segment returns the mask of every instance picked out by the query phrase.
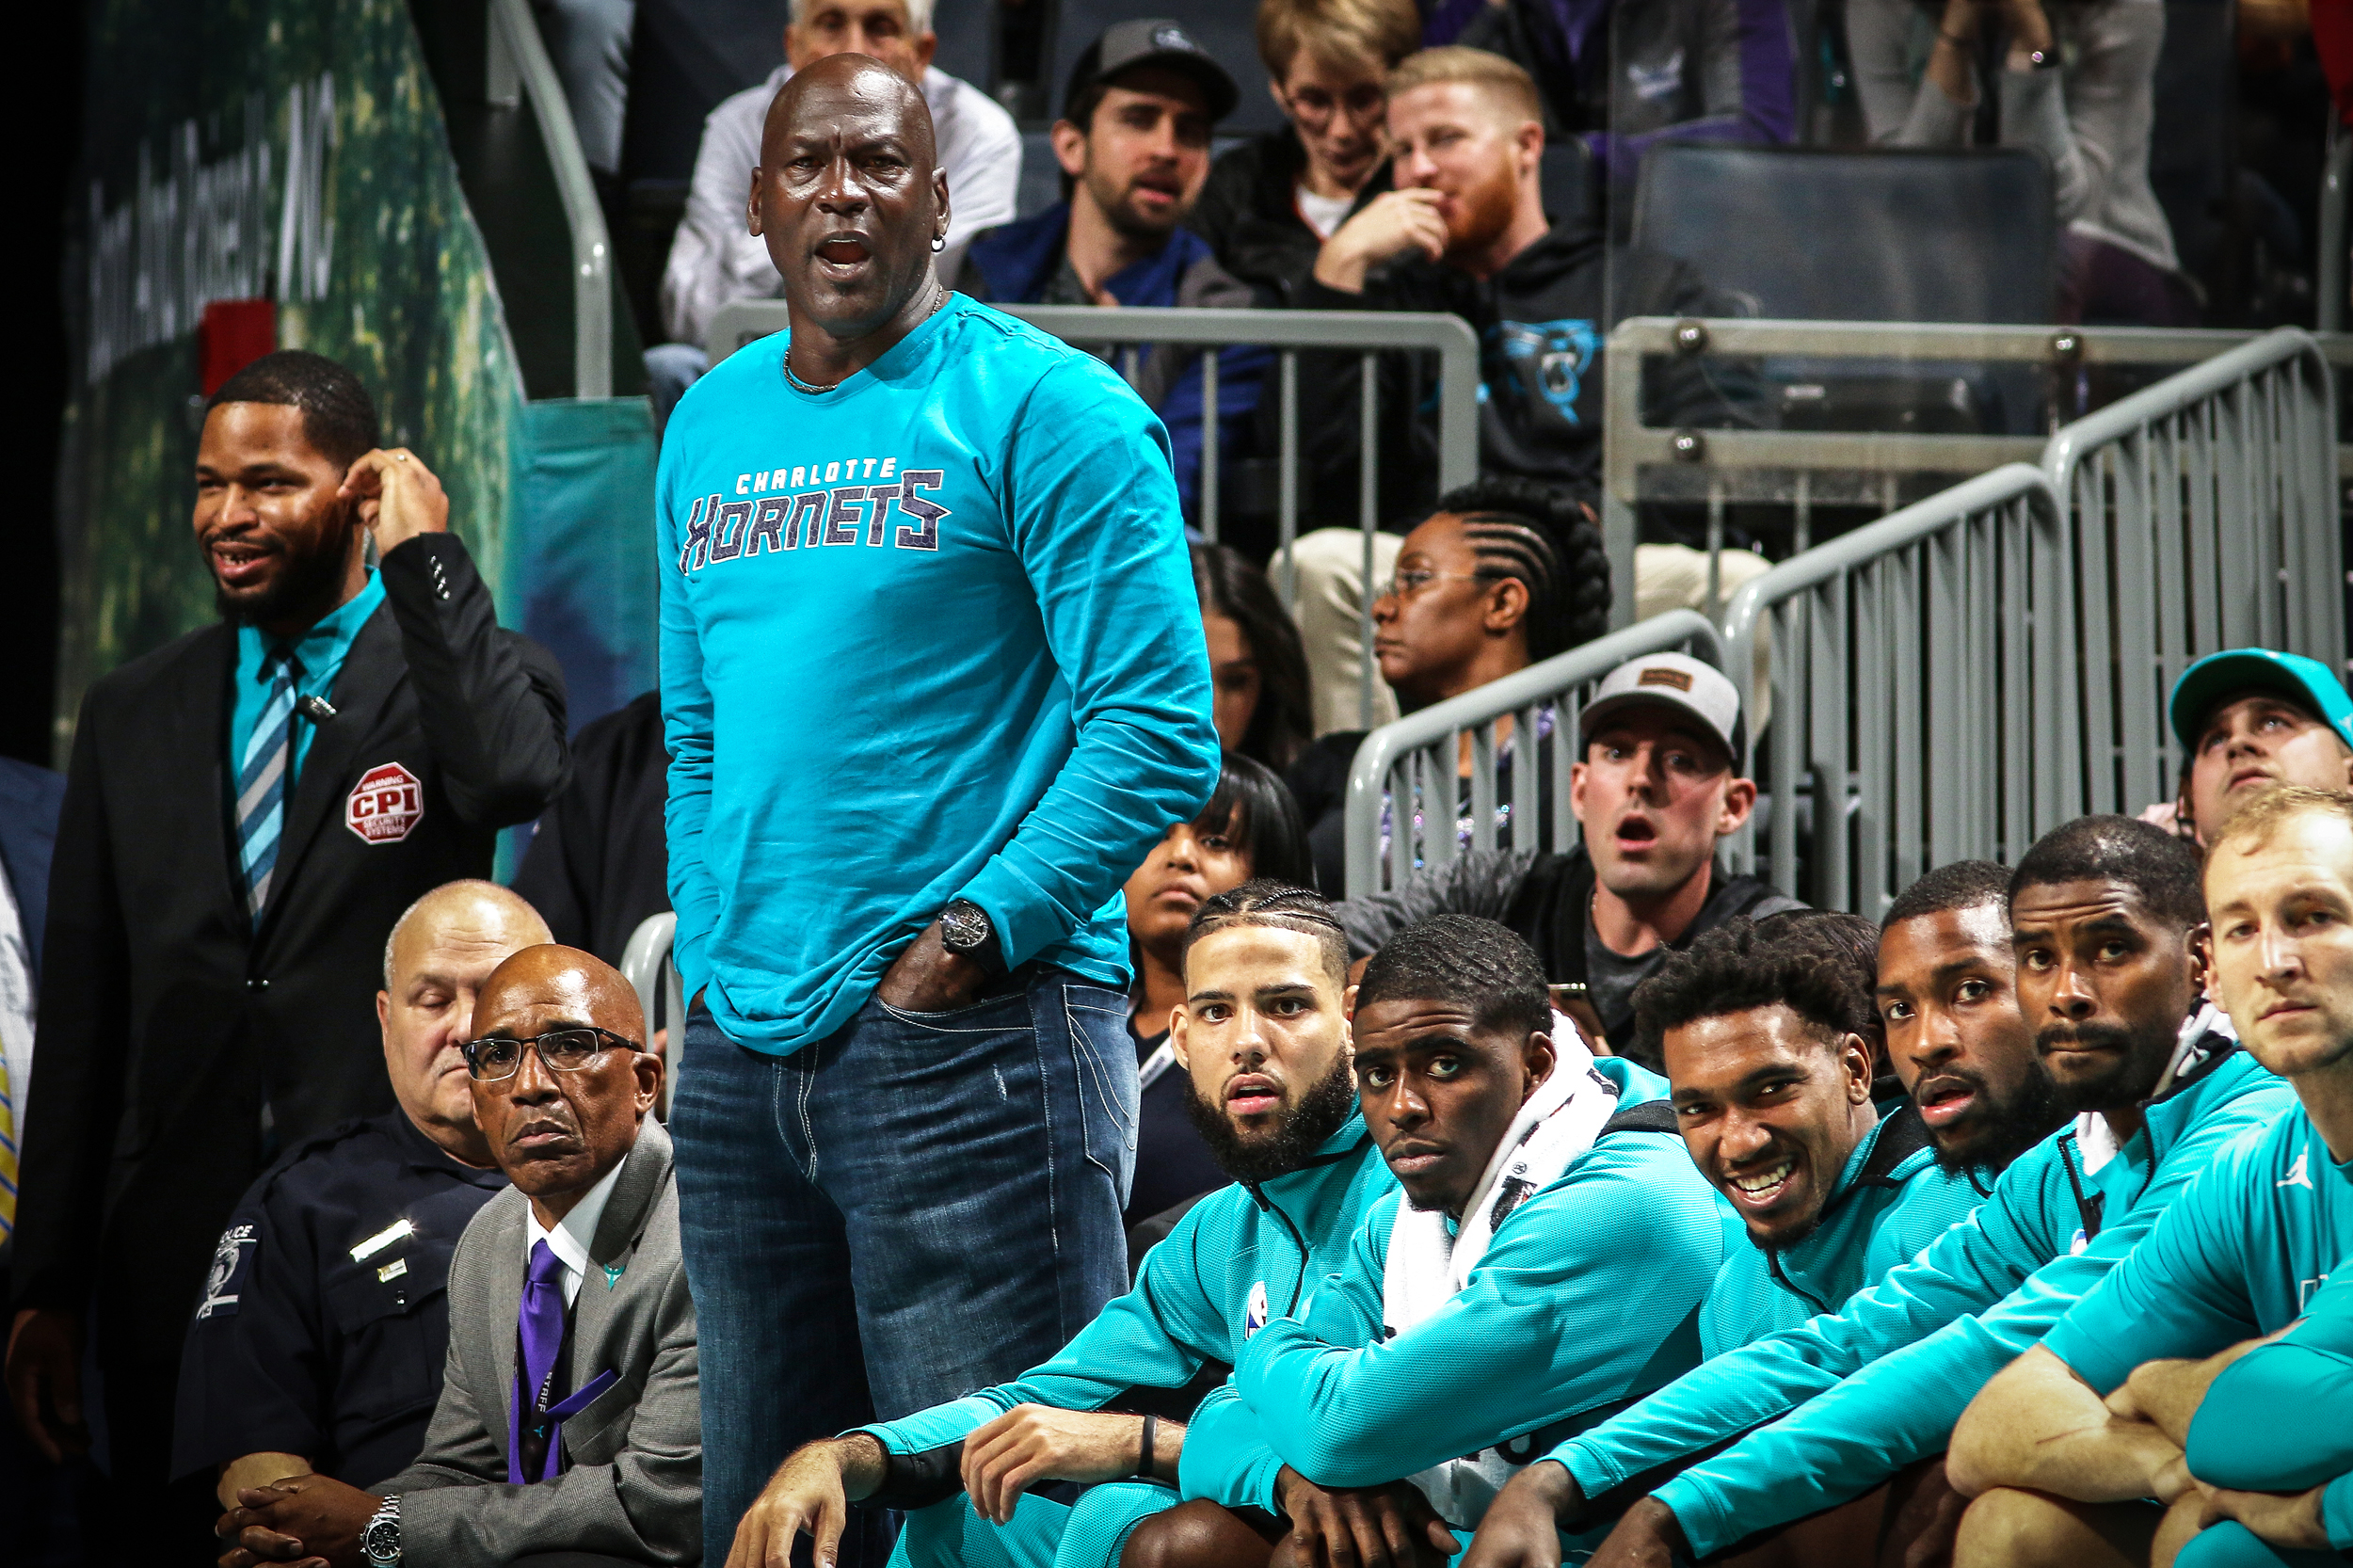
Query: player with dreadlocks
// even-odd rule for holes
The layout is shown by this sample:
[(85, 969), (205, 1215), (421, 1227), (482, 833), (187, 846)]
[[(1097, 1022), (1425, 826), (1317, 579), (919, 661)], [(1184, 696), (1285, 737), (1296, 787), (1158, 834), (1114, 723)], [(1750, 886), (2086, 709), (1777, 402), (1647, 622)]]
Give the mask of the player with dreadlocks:
[[(1449, 492), (1402, 542), (1392, 581), (1381, 585), (1372, 607), (1375, 658), (1403, 710), (1413, 712), (1489, 683), (1605, 633), (1611, 603), (1609, 568), (1598, 529), (1577, 504), (1548, 488), (1524, 479), (1490, 477)], [(1329, 891), (1341, 887), (1340, 801), (1362, 730), (1324, 736), (1305, 753), (1288, 778), (1302, 803), (1321, 883)]]

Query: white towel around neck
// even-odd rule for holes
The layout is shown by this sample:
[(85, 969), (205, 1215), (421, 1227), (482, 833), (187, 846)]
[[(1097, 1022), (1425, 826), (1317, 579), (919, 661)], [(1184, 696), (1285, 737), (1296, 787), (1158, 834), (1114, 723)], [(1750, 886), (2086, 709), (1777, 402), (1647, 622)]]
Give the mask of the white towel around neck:
[[(1402, 1335), (1430, 1317), (1465, 1286), (1504, 1219), (1528, 1198), (1555, 1180), (1589, 1148), (1619, 1105), (1617, 1085), (1594, 1070), (1593, 1054), (1574, 1021), (1558, 1012), (1553, 1015), (1554, 1069), (1529, 1096), (1502, 1138), (1466, 1205), (1458, 1229), (1450, 1229), (1443, 1213), (1400, 1203), (1385, 1256), (1384, 1320), (1390, 1338)], [(1459, 1528), (1474, 1528), (1497, 1491), (1521, 1466), (1490, 1448), (1411, 1476), (1441, 1515)]]

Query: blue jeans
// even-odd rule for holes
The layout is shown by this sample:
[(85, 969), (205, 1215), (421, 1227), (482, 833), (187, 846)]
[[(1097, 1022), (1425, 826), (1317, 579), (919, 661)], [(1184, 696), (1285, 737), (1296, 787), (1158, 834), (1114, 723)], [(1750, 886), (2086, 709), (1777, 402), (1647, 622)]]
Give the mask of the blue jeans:
[[(890, 1419), (1012, 1378), (1048, 1358), (1128, 1285), (1121, 1211), (1132, 1172), (1138, 1089), (1125, 996), (1048, 969), (1006, 993), (947, 1014), (905, 1014), (872, 1000), (837, 1034), (783, 1059), (735, 1045), (699, 1005), (691, 1011), (673, 1112), (683, 1252), (698, 1316), (706, 1564), (724, 1563), (740, 1517), (793, 1447), (873, 1421)], [(883, 1568), (891, 1544), (886, 1516), (863, 1510), (842, 1540), (840, 1568)]]

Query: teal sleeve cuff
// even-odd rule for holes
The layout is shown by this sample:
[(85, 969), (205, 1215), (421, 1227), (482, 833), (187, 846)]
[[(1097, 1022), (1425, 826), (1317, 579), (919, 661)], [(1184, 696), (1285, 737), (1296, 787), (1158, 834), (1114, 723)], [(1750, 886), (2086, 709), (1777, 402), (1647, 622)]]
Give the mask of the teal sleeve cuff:
[(1678, 1476), (1660, 1486), (1651, 1496), (1669, 1510), (1687, 1539), (1694, 1560), (1703, 1560), (1737, 1540), (1741, 1532), (1721, 1514), (1699, 1487)]
[(888, 1453), (902, 1455), (922, 1453), (959, 1441), (981, 1425), (1012, 1408), (1011, 1401), (984, 1391), (894, 1420), (856, 1429), (874, 1436)]
[(1179, 1492), (1186, 1500), (1208, 1499), (1229, 1508), (1257, 1507), (1278, 1513), (1274, 1485), (1283, 1462), (1265, 1443), (1251, 1411), (1228, 1384), (1211, 1392), (1196, 1409), (1187, 1427), (1178, 1464)]
[(2323, 1495), (2322, 1514), (2324, 1528), (2331, 1547), (2341, 1553), (2353, 1554), (2353, 1471), (2329, 1481)]
[(1586, 1497), (1591, 1498), (1608, 1491), (1627, 1478), (1608, 1463), (1603, 1454), (1588, 1447), (1579, 1439), (1572, 1439), (1558, 1448), (1545, 1457), (1562, 1465)]

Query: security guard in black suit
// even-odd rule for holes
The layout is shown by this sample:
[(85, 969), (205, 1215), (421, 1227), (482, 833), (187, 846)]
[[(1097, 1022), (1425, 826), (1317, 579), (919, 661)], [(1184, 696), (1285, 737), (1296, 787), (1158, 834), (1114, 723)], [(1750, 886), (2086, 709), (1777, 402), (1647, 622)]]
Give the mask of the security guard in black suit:
[[(95, 1546), (147, 1562), (212, 1555), (210, 1487), (168, 1489), (177, 1365), (187, 1322), (230, 1210), (279, 1150), (392, 1104), (370, 1013), (382, 936), (415, 897), (445, 882), (489, 873), (497, 829), (532, 819), (565, 782), (568, 764), (562, 677), (545, 649), (498, 627), (489, 593), (447, 522), (448, 499), (411, 452), (378, 450), (376, 413), (355, 376), (320, 356), (281, 350), (237, 373), (211, 400), (200, 446), (194, 526), (225, 620), (124, 664), (92, 685), (83, 703), (56, 847), (30, 1117), (22, 1162), (7, 1383), (20, 1421), (50, 1454), (86, 1444), (77, 1351), (93, 1303), (112, 1494)], [(378, 592), (383, 600), (352, 627), (344, 607)], [(381, 566), (371, 583), (364, 548), (372, 534)]]
[(445, 1282), (458, 1239), (478, 1208), (506, 1184), (476, 1122), (461, 1044), (471, 1037), (476, 989), (509, 953), (549, 940), (547, 925), (522, 898), (491, 883), (464, 881), (439, 888), (414, 904), (392, 932), (379, 1007), (386, 1071), (400, 1109), (348, 1124), (292, 1150), (248, 1191), (221, 1234), (188, 1330), (180, 1374), (173, 1473), (218, 1476), (214, 1494), (230, 1509), (239, 1490), (313, 1471), (361, 1486), (407, 1467), (420, 1453), (440, 1390), (449, 1334)]

